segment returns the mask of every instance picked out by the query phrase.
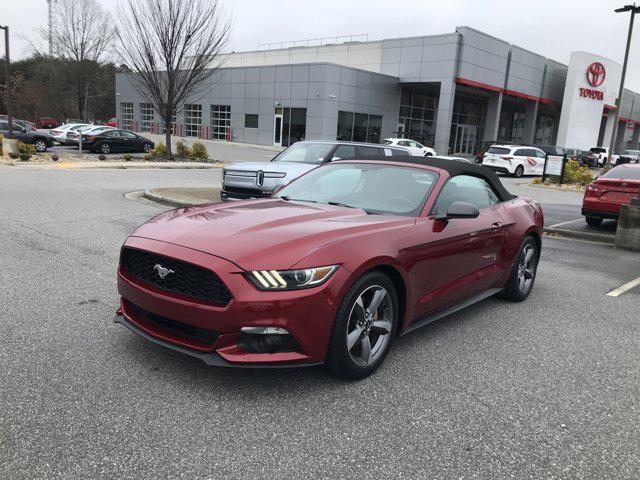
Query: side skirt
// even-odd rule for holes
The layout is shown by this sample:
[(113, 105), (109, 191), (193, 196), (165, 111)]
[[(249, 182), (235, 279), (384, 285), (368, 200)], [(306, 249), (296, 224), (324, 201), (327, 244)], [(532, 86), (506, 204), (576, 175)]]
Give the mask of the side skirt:
[(404, 335), (428, 324), (447, 316), (501, 292), (505, 288), (492, 288), (479, 293), (448, 306), (444, 307), (416, 320), (409, 324), (407, 328), (400, 334), (400, 336)]

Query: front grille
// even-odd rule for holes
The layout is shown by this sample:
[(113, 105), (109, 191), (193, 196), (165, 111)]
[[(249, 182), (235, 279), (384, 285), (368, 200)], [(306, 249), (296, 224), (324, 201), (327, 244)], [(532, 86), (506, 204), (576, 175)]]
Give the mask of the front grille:
[(126, 304), (126, 310), (133, 314), (135, 319), (143, 324), (149, 325), (167, 331), (173, 335), (180, 337), (184, 337), (201, 341), (208, 344), (213, 344), (219, 335), (216, 331), (197, 327), (172, 320), (148, 311), (130, 302), (125, 300)]
[(223, 190), (227, 193), (232, 193), (251, 196), (254, 197), (269, 197), (272, 193), (267, 193), (257, 189), (238, 187), (234, 187), (225, 185)]
[[(214, 272), (176, 259), (141, 250), (130, 248), (124, 248), (122, 252), (121, 263), (124, 270), (131, 275), (144, 282), (163, 290), (197, 299), (209, 301), (226, 305), (231, 300), (232, 296), (227, 287)], [(159, 276), (163, 268), (172, 271), (163, 278)]]

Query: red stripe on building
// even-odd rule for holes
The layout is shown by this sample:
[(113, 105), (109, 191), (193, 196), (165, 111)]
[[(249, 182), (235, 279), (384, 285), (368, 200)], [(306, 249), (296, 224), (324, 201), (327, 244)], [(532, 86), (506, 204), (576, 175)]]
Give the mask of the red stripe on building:
[(473, 81), (459, 77), (454, 81), (458, 84), (475, 87), (516, 97), (551, 105), (560, 106), (561, 103), (550, 99), (529, 95), (521, 92), (505, 89), (491, 85)]

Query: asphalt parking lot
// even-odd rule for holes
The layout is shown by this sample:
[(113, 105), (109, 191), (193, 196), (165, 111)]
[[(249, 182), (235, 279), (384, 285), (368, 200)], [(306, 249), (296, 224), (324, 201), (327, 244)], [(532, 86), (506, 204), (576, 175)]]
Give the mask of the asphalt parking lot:
[[(639, 286), (615, 298), (605, 294), (640, 275), (640, 255), (596, 243), (545, 237), (537, 282), (530, 298), (521, 304), (490, 299), (399, 339), (382, 368), (373, 376), (357, 383), (336, 380), (321, 368), (259, 371), (212, 368), (190, 358), (147, 342), (111, 321), (118, 302), (115, 275), (120, 244), (133, 229), (165, 207), (123, 196), (128, 192), (163, 186), (207, 186), (219, 181), (219, 170), (31, 170), (0, 166), (0, 293), (0, 379), (0, 479), (277, 478), (639, 478), (638, 434), (640, 414)], [(544, 192), (543, 208), (554, 204), (554, 193)], [(509, 185), (509, 189), (533, 191), (534, 187)]]

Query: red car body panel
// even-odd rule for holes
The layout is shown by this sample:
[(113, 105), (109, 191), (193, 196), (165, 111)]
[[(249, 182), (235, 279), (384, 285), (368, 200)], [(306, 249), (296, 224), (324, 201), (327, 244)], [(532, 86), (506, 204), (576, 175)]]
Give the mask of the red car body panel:
[[(345, 293), (357, 278), (372, 268), (383, 268), (397, 280), (402, 309), (398, 334), (407, 329), (411, 323), (437, 310), (485, 290), (504, 286), (523, 238), (531, 232), (539, 239), (543, 223), (542, 211), (537, 202), (518, 197), (482, 210), (478, 218), (443, 221), (429, 214), (439, 191), (449, 177), (448, 172), (431, 167), (410, 165), (435, 171), (439, 176), (419, 217), (368, 215), (360, 209), (271, 199), (215, 204), (174, 210), (161, 214), (143, 225), (127, 239), (123, 246), (153, 252), (215, 271), (234, 297), (226, 306), (209, 305), (142, 284), (120, 267), (118, 274), (118, 290), (122, 298), (121, 310), (126, 319), (153, 337), (194, 350), (214, 352), (228, 362), (256, 364), (320, 363), (324, 360), (333, 323)], [(249, 270), (308, 268), (335, 264), (340, 266), (325, 284), (308, 289), (287, 291), (260, 291), (242, 275)], [(241, 326), (271, 326), (286, 328), (300, 345), (300, 351), (256, 354), (242, 351), (236, 343)], [(182, 323), (216, 331), (221, 334), (212, 345), (170, 335), (144, 322), (129, 304)]]
[(105, 126), (110, 126), (116, 128), (118, 127), (117, 123), (117, 119), (115, 118), (111, 118), (107, 123), (106, 121)]
[[(640, 192), (640, 180), (607, 178), (599, 178), (587, 186), (583, 199), (582, 211), (583, 215), (601, 216), (607, 218), (617, 218), (622, 204), (630, 204), (632, 199), (637, 197)], [(636, 164), (625, 164), (614, 168), (619, 169), (640, 169), (640, 165)]]

